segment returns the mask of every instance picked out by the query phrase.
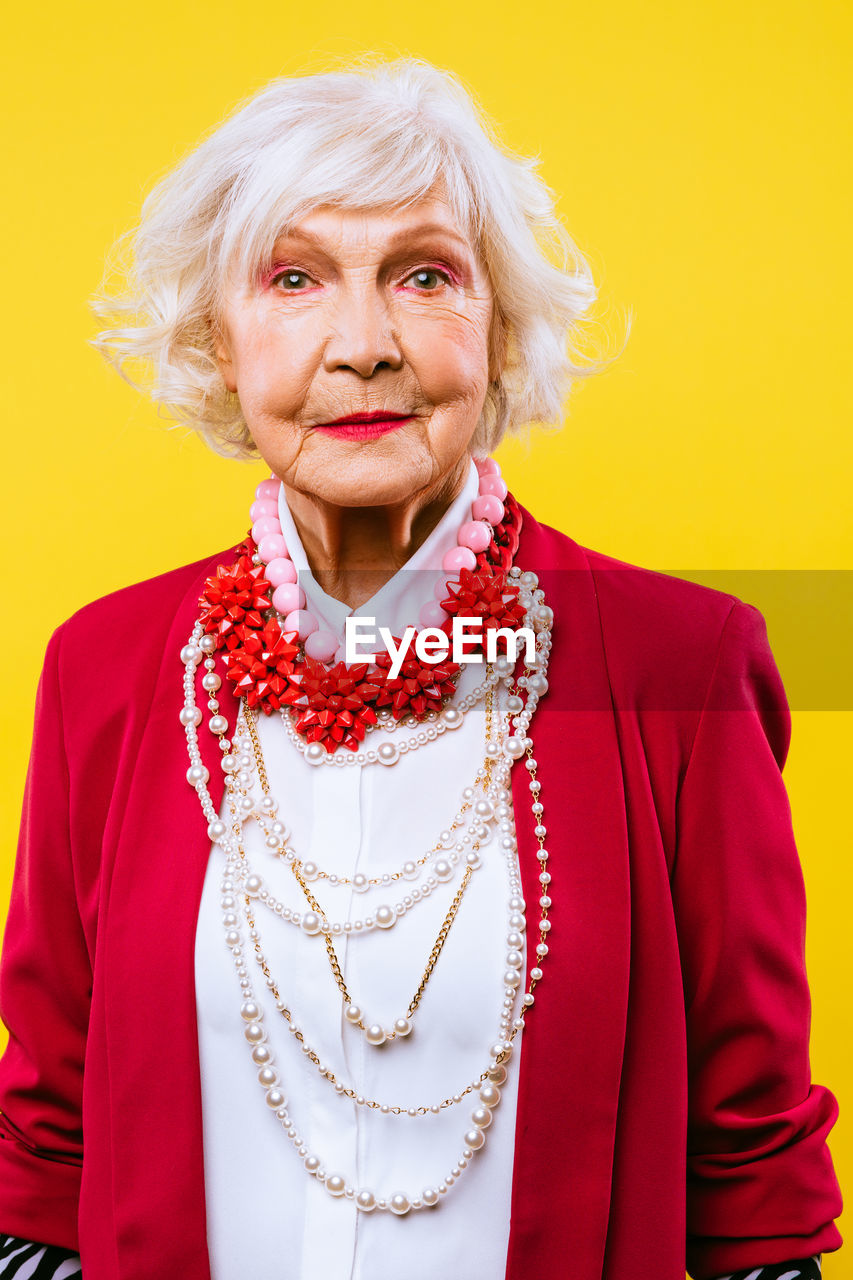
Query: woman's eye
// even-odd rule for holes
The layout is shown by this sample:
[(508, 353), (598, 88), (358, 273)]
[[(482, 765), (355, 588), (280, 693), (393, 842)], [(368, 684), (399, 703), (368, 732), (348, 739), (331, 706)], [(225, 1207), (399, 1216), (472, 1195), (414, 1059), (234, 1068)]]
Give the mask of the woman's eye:
[(311, 278), (305, 272), (298, 270), (287, 270), (277, 273), (272, 279), (270, 283), (286, 291), (298, 291), (306, 287)]
[(447, 274), (435, 268), (421, 268), (411, 274), (404, 283), (408, 284), (412, 282), (416, 290), (427, 292), (432, 291), (443, 285), (451, 283)]

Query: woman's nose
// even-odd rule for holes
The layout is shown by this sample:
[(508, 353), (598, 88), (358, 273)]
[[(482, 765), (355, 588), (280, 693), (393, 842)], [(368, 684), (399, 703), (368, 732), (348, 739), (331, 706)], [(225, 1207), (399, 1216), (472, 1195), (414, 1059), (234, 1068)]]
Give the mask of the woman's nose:
[(350, 369), (363, 378), (368, 378), (381, 368), (399, 369), (403, 362), (402, 350), (393, 323), (391, 311), (386, 301), (375, 286), (369, 288), (348, 290), (342, 293), (337, 302), (324, 355), (325, 370)]

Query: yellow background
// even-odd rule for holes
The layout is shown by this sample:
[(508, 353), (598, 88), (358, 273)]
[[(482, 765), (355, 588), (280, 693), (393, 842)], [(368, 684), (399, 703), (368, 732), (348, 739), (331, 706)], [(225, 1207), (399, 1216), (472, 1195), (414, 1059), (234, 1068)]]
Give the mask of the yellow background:
[[(77, 606), (114, 588), (208, 553), (240, 536), (258, 468), (217, 459), (182, 431), (167, 431), (151, 407), (107, 369), (87, 343), (95, 328), (86, 307), (112, 240), (134, 221), (143, 191), (237, 101), (275, 75), (324, 68), (330, 59), (368, 52), (417, 55), (455, 70), (475, 92), (515, 150), (539, 154), (568, 226), (592, 264), (602, 295), (598, 314), (604, 331), (618, 336), (629, 309), (634, 323), (628, 346), (610, 372), (579, 389), (563, 430), (501, 451), (506, 477), (521, 501), (581, 542), (629, 561), (697, 576), (705, 570), (842, 570), (851, 568), (850, 297), (850, 10), (847, 3), (738, 0), (710, 3), (450, 3), (411, 4), (326, 0), (320, 5), (171, 0), (71, 5), (14, 5), (2, 28), (4, 301), (0, 313), (6, 458), (2, 764), (5, 837), (0, 902), (6, 903), (37, 675), (48, 633)], [(853, 718), (840, 699), (838, 710), (797, 710), (787, 775), (810, 904), (807, 958), (813, 993), (812, 1073), (835, 1090), (842, 1109), (831, 1143), (843, 1188), (853, 1160), (849, 922), (853, 897), (848, 796)], [(768, 611), (768, 627), (785, 679), (791, 615)], [(829, 1280), (853, 1275), (844, 1251), (824, 1261)], [(838, 609), (836, 641), (849, 648), (847, 623)]]

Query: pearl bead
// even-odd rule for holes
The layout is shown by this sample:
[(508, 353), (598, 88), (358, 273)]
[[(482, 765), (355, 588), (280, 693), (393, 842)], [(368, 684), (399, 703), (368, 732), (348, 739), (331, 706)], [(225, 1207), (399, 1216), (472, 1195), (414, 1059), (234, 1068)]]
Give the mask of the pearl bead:
[(521, 968), (523, 964), (523, 958), (521, 954), (518, 950), (511, 950), (506, 957), (506, 962), (509, 967), (515, 969)]
[(266, 1033), (262, 1025), (257, 1022), (250, 1022), (244, 1029), (244, 1036), (247, 1042), (254, 1045), (266, 1039)]
[(491, 1110), (486, 1106), (482, 1106), (474, 1109), (471, 1115), (471, 1118), (475, 1126), (479, 1129), (485, 1129), (491, 1124), (492, 1120)]
[(402, 1193), (395, 1193), (390, 1198), (388, 1202), (389, 1207), (392, 1212), (399, 1216), (404, 1215), (409, 1212), (411, 1205), (407, 1196)]
[(263, 1044), (256, 1044), (252, 1051), (252, 1058), (254, 1063), (259, 1066), (265, 1065), (272, 1061), (272, 1055), (267, 1045)]
[(243, 1019), (248, 1022), (252, 1022), (261, 1020), (263, 1015), (262, 1010), (254, 1000), (247, 1000), (242, 1003), (240, 1011)]
[(399, 757), (399, 750), (395, 743), (385, 742), (380, 745), (377, 750), (377, 757), (380, 763), (387, 766), (390, 766), (396, 763)]
[(216, 638), (212, 635), (208, 634), (201, 637), (199, 641), (199, 647), (204, 654), (210, 655), (215, 652), (217, 645)]
[(458, 707), (447, 705), (442, 710), (440, 714), (441, 722), (449, 729), (455, 729), (461, 726), (463, 722), (463, 716)]
[(394, 1025), (394, 1032), (399, 1037), (403, 1037), (408, 1036), (411, 1032), (412, 1028), (411, 1024), (407, 1018), (402, 1017), (395, 1020)]
[(206, 691), (211, 692), (218, 690), (221, 686), (221, 680), (220, 676), (214, 673), (207, 673), (202, 680), (202, 686)]
[(327, 753), (321, 742), (311, 742), (305, 749), (304, 757), (307, 762), (312, 765), (319, 765), (323, 763)]
[(327, 1191), (333, 1196), (338, 1197), (344, 1194), (346, 1187), (345, 1178), (341, 1175), (333, 1173), (327, 1175), (325, 1179), (325, 1186)]
[(437, 859), (433, 865), (433, 871), (436, 877), (441, 881), (447, 881), (453, 876), (453, 867), (451, 863), (445, 859)]
[(386, 1033), (383, 1027), (379, 1024), (371, 1024), (365, 1032), (365, 1037), (369, 1044), (376, 1046), (380, 1046), (386, 1042)]
[(391, 906), (383, 904), (377, 907), (375, 913), (375, 921), (378, 927), (385, 929), (391, 928), (396, 922), (397, 917), (395, 911)]
[(269, 1065), (264, 1065), (258, 1072), (258, 1079), (260, 1084), (268, 1089), (277, 1084), (279, 1079), (277, 1070)]
[(362, 1020), (362, 1011), (360, 1007), (355, 1004), (350, 1004), (345, 1011), (345, 1017), (351, 1024), (356, 1024)]
[(463, 1139), (466, 1146), (475, 1151), (483, 1147), (485, 1140), (485, 1135), (481, 1129), (475, 1127), (466, 1132)]
[(209, 723), (209, 727), (212, 733), (219, 735), (224, 734), (227, 730), (228, 726), (227, 721), (224, 716), (218, 714), (211, 717)]
[(226, 833), (227, 829), (225, 823), (218, 819), (208, 825), (207, 835), (213, 841), (219, 841)]
[(486, 1082), (481, 1087), (478, 1095), (483, 1105), (489, 1108), (494, 1108), (499, 1104), (501, 1096), (499, 1088), (495, 1084)]
[(428, 1207), (431, 1207), (437, 1204), (439, 1199), (439, 1194), (435, 1187), (428, 1187), (423, 1190), (420, 1197), (424, 1205)]
[(402, 871), (403, 879), (410, 880), (417, 878), (419, 869), (414, 861), (409, 860), (403, 864)]
[(525, 740), (521, 737), (516, 735), (512, 735), (506, 739), (504, 746), (504, 752), (507, 757), (514, 760), (520, 759), (525, 753)]
[(368, 1189), (363, 1189), (356, 1194), (355, 1201), (358, 1209), (364, 1212), (372, 1212), (376, 1207), (376, 1199), (374, 1193)]
[(489, 1078), (494, 1084), (499, 1085), (503, 1084), (507, 1078), (507, 1073), (506, 1068), (502, 1065), (498, 1064), (490, 1069), (488, 1073)]
[(311, 1174), (316, 1174), (320, 1167), (321, 1163), (320, 1159), (317, 1155), (309, 1153), (304, 1159), (304, 1165), (307, 1171)]
[(507, 904), (512, 912), (521, 912), (525, 910), (526, 904), (524, 898), (516, 894), (511, 896)]
[(320, 932), (322, 925), (321, 917), (313, 911), (309, 911), (302, 916), (301, 926), (305, 934), (314, 935)]
[(312, 881), (316, 879), (319, 873), (319, 869), (314, 862), (309, 861), (302, 864), (302, 874), (304, 879), (308, 881)]
[(193, 644), (187, 644), (181, 649), (180, 656), (180, 660), (185, 666), (196, 663), (200, 660), (201, 656), (200, 649)]
[(252, 874), (247, 879), (245, 883), (245, 891), (248, 896), (258, 896), (263, 886), (263, 880), (258, 874)]
[(200, 725), (203, 717), (201, 710), (197, 707), (184, 706), (179, 715), (180, 723), (185, 727), (192, 725), (196, 726)]
[(363, 873), (358, 873), (352, 877), (352, 887), (354, 891), (361, 893), (366, 891), (370, 888), (368, 877)]

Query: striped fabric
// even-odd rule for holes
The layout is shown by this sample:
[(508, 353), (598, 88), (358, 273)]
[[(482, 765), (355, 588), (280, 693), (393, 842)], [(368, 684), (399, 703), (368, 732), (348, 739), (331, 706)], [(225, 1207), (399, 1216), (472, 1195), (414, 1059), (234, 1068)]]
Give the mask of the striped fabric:
[(743, 1270), (719, 1278), (719, 1280), (820, 1280), (822, 1270), (821, 1263), (821, 1255), (815, 1255), (809, 1258)]
[(81, 1271), (79, 1256), (71, 1250), (51, 1245), (45, 1246), (9, 1236), (0, 1236), (0, 1276), (13, 1277), (17, 1280), (65, 1280), (69, 1277), (80, 1277)]
[[(0, 1241), (0, 1276), (14, 1277), (18, 1280), (62, 1280), (81, 1275), (79, 1256), (68, 1250), (54, 1246), (43, 1246), (9, 1236), (1, 1236)], [(821, 1280), (821, 1256), (815, 1255), (811, 1258), (739, 1271), (720, 1278), (720, 1280)]]

